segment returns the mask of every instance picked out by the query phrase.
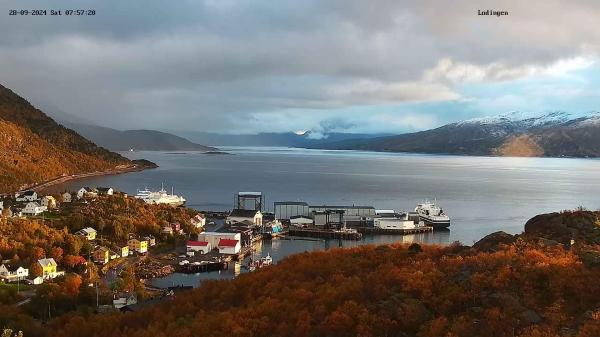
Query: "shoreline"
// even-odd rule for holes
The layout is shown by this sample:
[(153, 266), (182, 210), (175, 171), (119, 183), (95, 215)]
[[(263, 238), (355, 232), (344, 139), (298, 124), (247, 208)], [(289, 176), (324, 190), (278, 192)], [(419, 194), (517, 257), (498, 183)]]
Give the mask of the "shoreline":
[(146, 165), (142, 165), (134, 163), (129, 165), (119, 165), (113, 168), (103, 171), (99, 171), (77, 174), (62, 176), (51, 179), (38, 184), (32, 185), (18, 191), (21, 192), (29, 190), (33, 190), (37, 192), (43, 192), (47, 189), (54, 186), (70, 181), (85, 178), (128, 173), (134, 172), (138, 172), (152, 168), (156, 168)]

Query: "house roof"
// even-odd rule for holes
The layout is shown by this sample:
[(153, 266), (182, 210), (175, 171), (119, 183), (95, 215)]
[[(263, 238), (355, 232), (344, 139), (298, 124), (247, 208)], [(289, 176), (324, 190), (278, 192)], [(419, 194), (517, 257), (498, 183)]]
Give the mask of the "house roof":
[(57, 265), (56, 261), (52, 258), (46, 258), (38, 260), (38, 262), (42, 267), (55, 266)]
[(34, 196), (32, 195), (36, 194), (36, 192), (32, 190), (27, 190), (29, 191), (26, 191), (20, 194), (20, 196)]
[(26, 207), (40, 207), (41, 205), (39, 203), (35, 202), (30, 202), (26, 204)]
[(305, 202), (293, 201), (284, 201), (280, 202), (274, 202), (274, 204), (275, 206), (280, 205), (296, 205), (307, 206), (309, 205)]
[(311, 205), (310, 208), (321, 208), (334, 210), (339, 209), (376, 209), (372, 206), (353, 206), (355, 205), (349, 206), (343, 206), (319, 205)]
[(240, 241), (232, 239), (227, 239), (221, 238), (219, 241), (218, 246), (221, 247), (235, 247), (238, 243)]
[(293, 219), (308, 219), (313, 220), (310, 217), (302, 215), (296, 215), (294, 216), (290, 216), (290, 220)]
[(233, 209), (230, 214), (231, 217), (243, 217), (252, 218), (260, 211), (255, 210), (237, 209)]
[(262, 192), (238, 192), (238, 195), (241, 196), (261, 196), (262, 194)]
[(98, 232), (94, 229), (90, 227), (87, 227), (82, 229), (75, 233), (78, 234), (86, 235), (89, 234)]
[(96, 187), (97, 191), (102, 192), (107, 192), (111, 189), (113, 188), (107, 187), (97, 187), (97, 189)]
[[(208, 242), (204, 241), (187, 241), (186, 245), (189, 246), (208, 246)], [(238, 240), (233, 240), (236, 241)]]

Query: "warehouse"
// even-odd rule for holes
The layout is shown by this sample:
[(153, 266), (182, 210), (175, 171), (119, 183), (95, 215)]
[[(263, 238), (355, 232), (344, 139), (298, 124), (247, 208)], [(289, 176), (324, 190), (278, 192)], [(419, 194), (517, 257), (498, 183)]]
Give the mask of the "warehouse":
[(310, 217), (311, 213), (310, 214), (308, 203), (304, 202), (284, 201), (282, 202), (274, 202), (274, 208), (275, 218), (279, 220), (288, 220), (294, 217), (299, 216)]

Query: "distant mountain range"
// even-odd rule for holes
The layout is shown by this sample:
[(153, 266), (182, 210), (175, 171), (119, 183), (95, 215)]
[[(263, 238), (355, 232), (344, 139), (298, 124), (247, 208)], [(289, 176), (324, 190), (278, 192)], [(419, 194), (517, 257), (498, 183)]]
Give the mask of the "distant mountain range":
[(325, 149), (342, 149), (399, 152), (471, 155), (517, 156), (574, 157), (600, 157), (600, 113), (595, 112), (578, 115), (562, 112), (554, 112), (536, 115), (518, 112), (511, 112), (499, 116), (473, 119), (445, 125), (438, 128), (419, 132), (369, 139), (354, 139), (322, 143), (313, 147)]
[(109, 170), (118, 167), (133, 165), (128, 159), (98, 146), (71, 130), (57, 123), (27, 101), (6, 87), (0, 85), (0, 193), (17, 190), (27, 185), (38, 183), (61, 176)]
[(115, 151), (126, 151), (130, 149), (150, 151), (215, 151), (219, 149), (213, 147), (197, 144), (186, 139), (169, 133), (152, 130), (127, 130), (123, 131), (110, 128), (86, 124), (63, 122), (66, 125), (97, 144), (108, 149)]
[(232, 135), (204, 132), (181, 132), (181, 135), (195, 142), (215, 146), (268, 146), (291, 147), (307, 148), (308, 147), (318, 147), (323, 144), (352, 139), (368, 139), (378, 137), (388, 136), (392, 134), (368, 134), (346, 133), (340, 133), (334, 132), (316, 135), (313, 131), (302, 131), (300, 132), (262, 133), (247, 135)]

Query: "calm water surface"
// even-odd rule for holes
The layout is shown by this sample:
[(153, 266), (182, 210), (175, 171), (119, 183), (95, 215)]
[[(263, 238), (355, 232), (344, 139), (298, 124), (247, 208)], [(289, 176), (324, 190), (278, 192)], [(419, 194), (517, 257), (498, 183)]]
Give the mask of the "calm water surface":
[[(234, 155), (210, 155), (193, 152), (129, 152), (123, 154), (133, 159), (144, 158), (155, 162), (161, 166), (157, 169), (121, 175), (98, 177), (69, 182), (56, 188), (75, 190), (85, 185), (96, 186), (109, 186), (133, 194), (140, 188), (158, 189), (162, 181), (188, 200), (187, 206), (202, 210), (227, 210), (232, 208), (235, 193), (239, 191), (262, 191), (266, 198), (267, 209), (272, 211), (274, 201), (305, 201), (311, 204), (371, 205), (379, 209), (412, 210), (421, 200), (435, 198), (452, 219), (451, 231), (413, 236), (368, 236), (360, 243), (345, 241), (340, 244), (344, 247), (367, 243), (384, 243), (395, 241), (442, 243), (457, 241), (469, 244), (494, 231), (502, 230), (511, 233), (521, 233), (525, 221), (536, 214), (574, 208), (582, 206), (592, 209), (599, 209), (600, 161), (590, 159), (513, 158), (447, 156), (443, 155), (395, 154), (348, 151), (306, 150), (302, 149), (222, 147)], [(340, 246), (338, 241), (275, 240), (263, 243), (262, 256), (268, 252), (277, 260), (293, 253)], [(232, 272), (228, 271), (220, 274), (180, 275), (157, 281), (157, 285), (186, 284), (197, 284), (198, 279), (207, 278), (231, 277)]]

